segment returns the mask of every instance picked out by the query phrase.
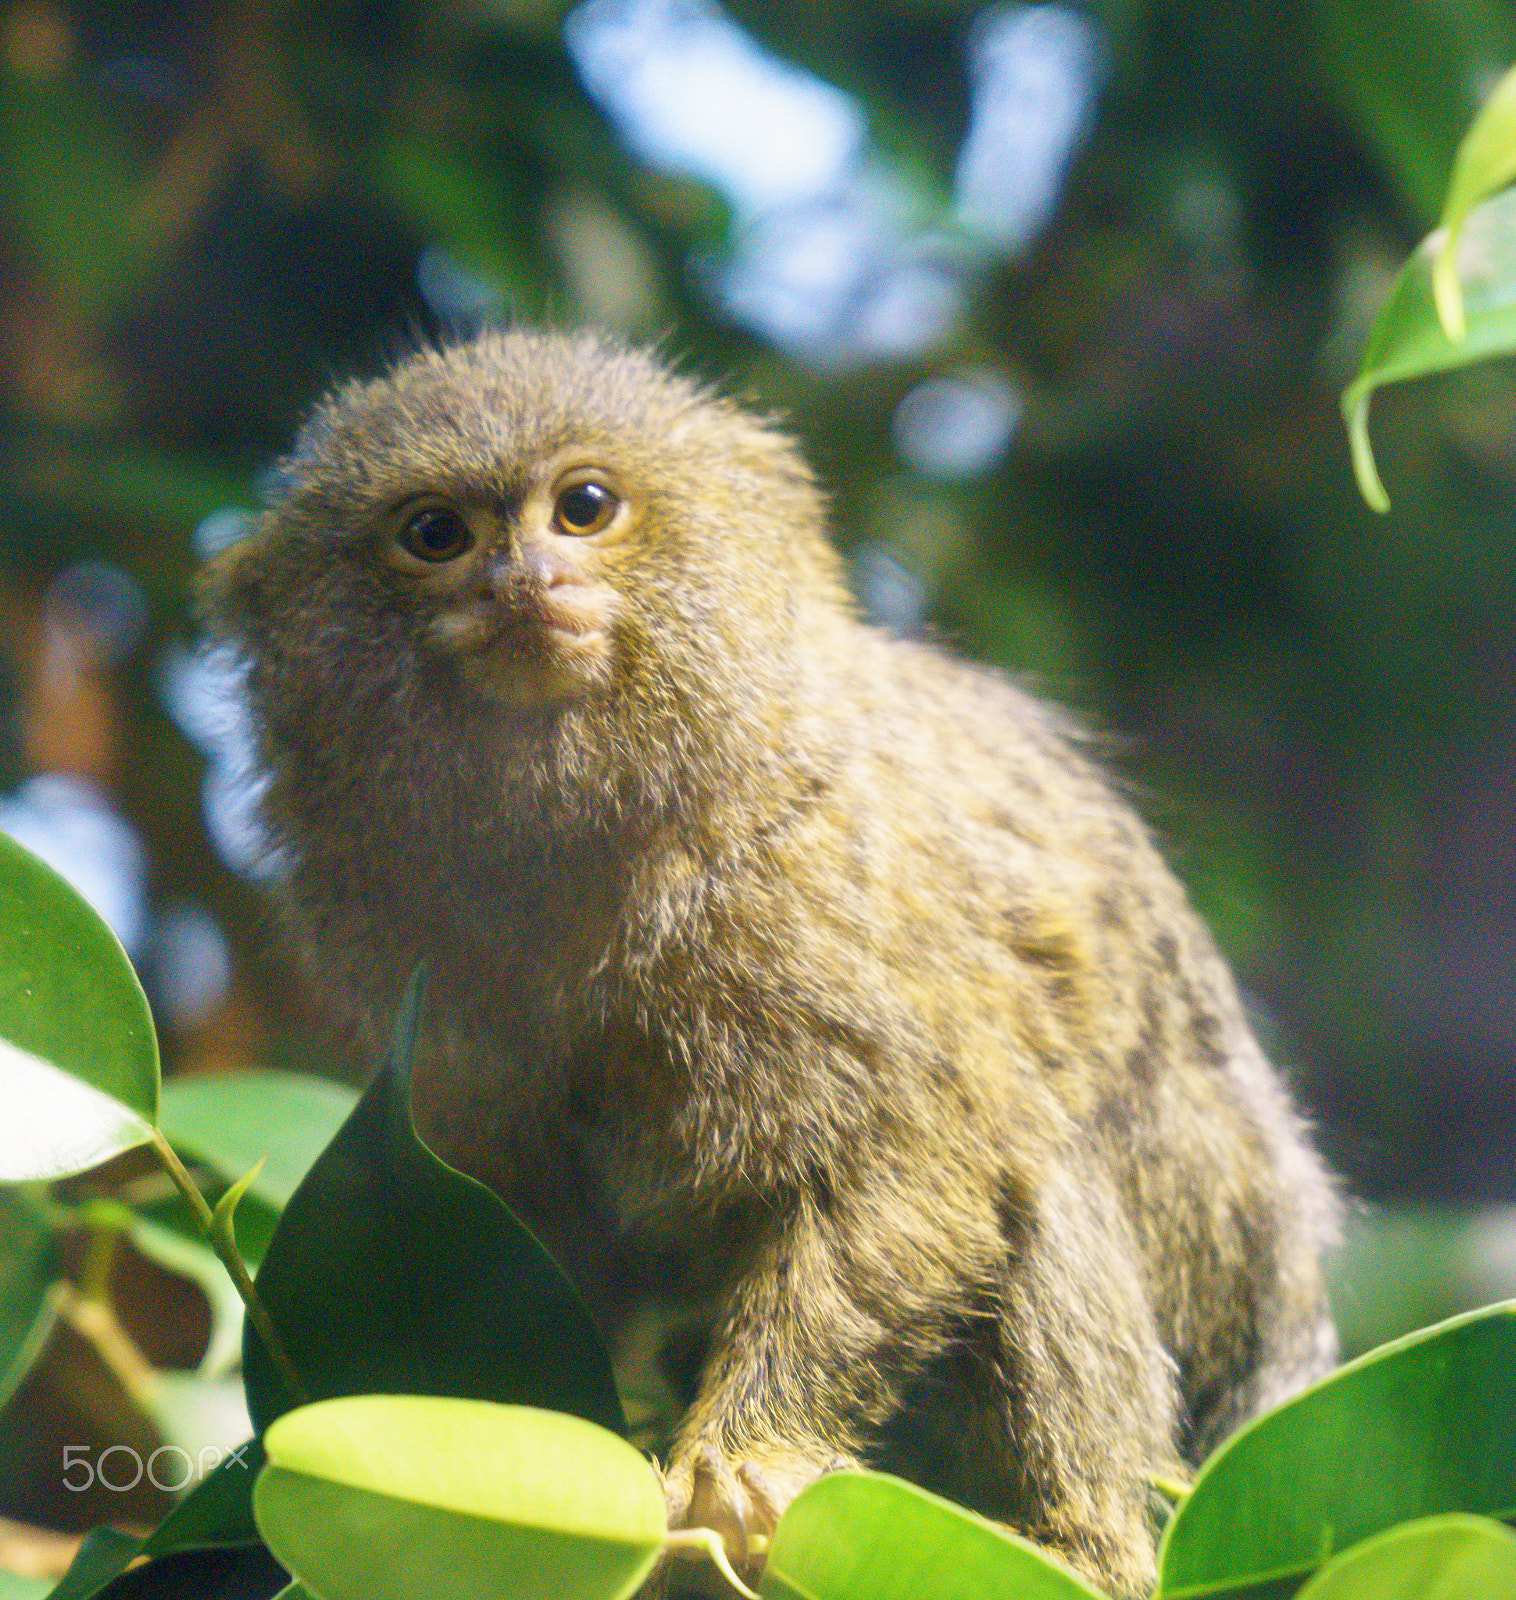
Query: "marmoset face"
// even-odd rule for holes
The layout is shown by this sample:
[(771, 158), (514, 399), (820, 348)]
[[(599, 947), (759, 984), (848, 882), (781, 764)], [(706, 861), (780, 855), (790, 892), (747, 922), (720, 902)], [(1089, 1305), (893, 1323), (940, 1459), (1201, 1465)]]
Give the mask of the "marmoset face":
[(670, 794), (695, 793), (708, 751), (729, 744), (747, 761), (774, 744), (776, 720), (798, 681), (796, 644), (846, 605), (820, 499), (798, 454), (780, 431), (646, 357), (585, 336), (502, 334), (412, 356), (382, 379), (345, 386), (315, 408), (282, 470), (280, 490), (253, 539), (224, 558), (206, 580), (210, 609), (250, 662), (249, 690), (271, 750), (300, 754), (333, 796), (360, 780), (371, 792), (433, 797), (432, 816), (555, 807), (554, 815), (656, 810)]
[(401, 603), (425, 613), (418, 640), (423, 648), (456, 663), (465, 685), (511, 709), (533, 710), (578, 699), (611, 682), (615, 624), (625, 607), (607, 575), (607, 559), (636, 533), (640, 514), (626, 476), (581, 450), (569, 449), (531, 465), (517, 494), (506, 496), (424, 493), (404, 497), (380, 515), (370, 552), (393, 576)]

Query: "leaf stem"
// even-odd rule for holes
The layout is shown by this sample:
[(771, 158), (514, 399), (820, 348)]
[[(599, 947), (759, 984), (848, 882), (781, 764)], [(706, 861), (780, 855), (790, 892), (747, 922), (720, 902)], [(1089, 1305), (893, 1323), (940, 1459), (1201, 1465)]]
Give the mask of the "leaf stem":
[(1175, 1473), (1152, 1472), (1148, 1476), (1149, 1484), (1172, 1506), (1177, 1506), (1190, 1492), (1191, 1484)]
[(81, 1273), (81, 1293), (86, 1301), (105, 1302), (108, 1298), (108, 1288), (121, 1233), (121, 1222), (114, 1217), (89, 1216), (90, 1231)]
[(139, 1412), (151, 1417), (160, 1394), (161, 1385), (157, 1372), (118, 1320), (111, 1306), (105, 1300), (86, 1298), (64, 1281), (54, 1286), (57, 1310), (62, 1319), (91, 1346)]
[(669, 1531), (664, 1537), (664, 1547), (667, 1552), (688, 1558), (694, 1555), (702, 1555), (712, 1563), (737, 1593), (747, 1600), (760, 1600), (759, 1596), (738, 1576), (731, 1564), (721, 1535), (713, 1529), (702, 1527), (687, 1527)]
[(288, 1394), (297, 1405), (306, 1403), (309, 1397), (259, 1296), (233, 1239), (229, 1213), (226, 1226), (221, 1227), (204, 1197), (161, 1130), (153, 1128), (152, 1142), (157, 1155), (194, 1214), (210, 1245), (227, 1270), (246, 1308), (249, 1319), (259, 1335)]

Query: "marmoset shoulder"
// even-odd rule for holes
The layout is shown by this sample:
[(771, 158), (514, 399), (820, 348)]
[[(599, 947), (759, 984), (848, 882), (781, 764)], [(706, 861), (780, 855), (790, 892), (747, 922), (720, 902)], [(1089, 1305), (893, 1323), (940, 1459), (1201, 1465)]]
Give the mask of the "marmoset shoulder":
[(258, 533), (211, 574), (214, 612), (243, 653), (268, 776), (264, 818), (288, 863), (287, 918), (333, 1019), (370, 1052), (385, 1038), (407, 974), (424, 958), (433, 976), (423, 1127), (445, 1155), (493, 1185), (552, 1241), (608, 1323), (641, 1291), (624, 1260), (680, 1261), (711, 1306), (708, 1345), (666, 1468), (671, 1520), (716, 1526), (740, 1559), (803, 1484), (831, 1467), (866, 1462), (915, 1475), (1048, 1544), (1121, 1595), (1144, 1593), (1154, 1574), (1146, 1479), (1169, 1461), (1199, 1459), (1233, 1425), (1321, 1373), (1334, 1355), (1320, 1260), (1336, 1224), (1335, 1190), (1249, 1024), (1226, 966), (1141, 822), (1061, 715), (1002, 676), (859, 621), (812, 474), (783, 430), (642, 352), (590, 335), (505, 331), (414, 355), (381, 379), (342, 387), (313, 412)]

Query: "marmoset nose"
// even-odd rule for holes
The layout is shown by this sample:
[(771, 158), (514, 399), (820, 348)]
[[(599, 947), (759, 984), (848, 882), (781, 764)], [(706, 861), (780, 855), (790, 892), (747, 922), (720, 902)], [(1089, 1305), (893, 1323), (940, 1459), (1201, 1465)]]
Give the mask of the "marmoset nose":
[(523, 581), (518, 565), (512, 558), (509, 552), (495, 551), (486, 556), (478, 569), (477, 586), (480, 599), (506, 601), (510, 598), (513, 588), (519, 589)]
[(479, 576), (479, 589), (482, 598), (517, 604), (530, 593), (545, 591), (564, 584), (583, 581), (583, 575), (553, 549), (532, 545), (491, 553), (482, 564)]

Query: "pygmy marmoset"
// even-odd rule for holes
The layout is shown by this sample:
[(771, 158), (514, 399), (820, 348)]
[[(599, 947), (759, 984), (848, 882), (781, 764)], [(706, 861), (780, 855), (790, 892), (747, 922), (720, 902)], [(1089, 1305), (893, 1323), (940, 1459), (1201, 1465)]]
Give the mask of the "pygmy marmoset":
[(308, 420), (260, 531), (211, 575), (212, 609), (242, 651), (269, 775), (265, 820), (287, 857), (286, 911), (335, 1021), (377, 1051), (411, 969), (429, 961), (432, 1018), (418, 1116), (441, 1153), (497, 1188), (556, 1248), (607, 1321), (640, 1290), (625, 1262), (653, 1259), (712, 1298), (709, 1344), (665, 1471), (671, 1519), (717, 1526), (740, 1558), (801, 1486), (830, 1467), (863, 1461), (913, 1473), (1052, 1546), (1122, 1595), (1142, 1592), (1154, 1576), (1146, 1478), (1166, 1462), (1198, 1459), (1236, 1422), (1323, 1371), (1334, 1350), (1318, 1259), (1335, 1223), (1334, 1191), (1249, 1027), (1226, 968), (1139, 820), (1104, 779), (1063, 717), (1000, 676), (866, 626), (853, 613), (814, 479), (782, 431), (640, 353), (589, 335), (505, 331), (413, 356), (380, 380), (340, 388)]

